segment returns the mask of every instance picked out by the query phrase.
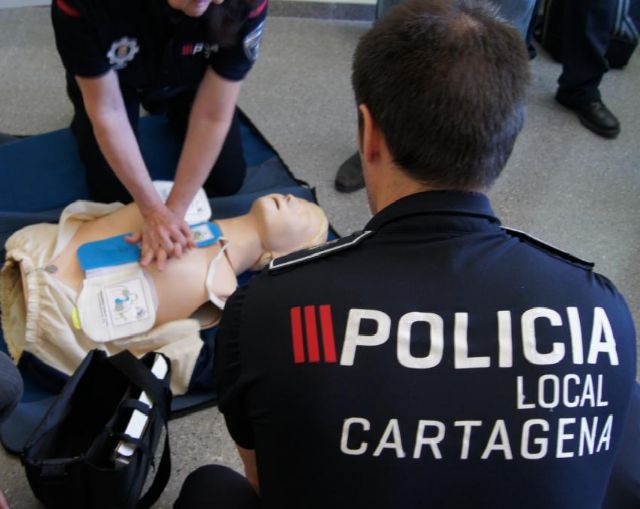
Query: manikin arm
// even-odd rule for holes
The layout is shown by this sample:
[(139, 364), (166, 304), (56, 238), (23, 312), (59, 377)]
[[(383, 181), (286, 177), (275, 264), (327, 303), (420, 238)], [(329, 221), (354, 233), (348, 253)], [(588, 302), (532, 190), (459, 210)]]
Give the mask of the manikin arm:
[(167, 255), (180, 255), (191, 239), (189, 230), (182, 217), (164, 205), (153, 186), (128, 117), (115, 71), (111, 70), (106, 74), (97, 78), (76, 78), (82, 93), (85, 108), (91, 121), (97, 142), (105, 158), (137, 204), (144, 219), (144, 224), (141, 239), (144, 256), (143, 261), (147, 264), (154, 259), (158, 259), (158, 266), (162, 268)]

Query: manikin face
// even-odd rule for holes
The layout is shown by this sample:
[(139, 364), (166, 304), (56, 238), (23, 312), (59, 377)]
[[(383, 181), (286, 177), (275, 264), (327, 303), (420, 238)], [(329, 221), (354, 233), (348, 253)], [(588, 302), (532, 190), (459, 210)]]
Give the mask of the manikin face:
[(264, 249), (272, 253), (274, 257), (285, 254), (304, 247), (309, 247), (325, 241), (328, 223), (324, 212), (315, 204), (291, 195), (271, 194), (256, 200), (253, 204), (250, 213), (255, 215), (260, 236)]
[(173, 8), (182, 12), (188, 16), (193, 17), (198, 17), (204, 14), (211, 3), (218, 4), (222, 4), (224, 0), (168, 0), (169, 5)]

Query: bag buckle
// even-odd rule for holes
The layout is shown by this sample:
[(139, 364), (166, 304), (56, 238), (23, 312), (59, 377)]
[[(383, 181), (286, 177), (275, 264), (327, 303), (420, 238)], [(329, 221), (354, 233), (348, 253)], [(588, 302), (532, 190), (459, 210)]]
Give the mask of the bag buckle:
[(59, 463), (42, 463), (40, 471), (42, 481), (54, 481), (67, 476), (67, 473), (65, 464)]

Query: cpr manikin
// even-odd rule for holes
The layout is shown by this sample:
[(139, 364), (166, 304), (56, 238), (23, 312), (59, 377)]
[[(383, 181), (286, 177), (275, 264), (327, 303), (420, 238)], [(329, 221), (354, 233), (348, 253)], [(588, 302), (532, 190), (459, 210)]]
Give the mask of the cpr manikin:
[[(165, 353), (172, 361), (172, 387), (177, 394), (185, 391), (201, 346), (198, 329), (216, 325), (227, 297), (236, 289), (236, 275), (248, 270), (262, 267), (272, 259), (295, 250), (321, 243), (326, 239), (328, 222), (325, 215), (317, 205), (295, 197), (274, 194), (257, 199), (247, 214), (202, 225), (206, 230), (219, 233), (214, 243), (190, 249), (179, 258), (171, 258), (162, 272), (154, 265), (134, 268), (143, 274), (151, 293), (147, 296), (153, 303), (153, 322), (144, 330), (130, 336), (113, 340), (78, 323), (78, 297), (83, 295), (88, 278), (78, 259), (78, 250), (99, 241), (139, 230), (143, 221), (136, 205), (103, 204), (76, 202), (65, 209), (58, 225), (42, 224), (30, 226), (15, 233), (6, 243), (7, 259), (0, 278), (3, 331), (13, 357), (17, 360), (23, 351), (28, 351), (46, 364), (67, 374), (72, 373), (90, 349), (101, 348), (112, 354), (126, 348), (140, 355), (151, 350)], [(136, 285), (122, 291), (119, 299), (124, 307), (142, 297)]]

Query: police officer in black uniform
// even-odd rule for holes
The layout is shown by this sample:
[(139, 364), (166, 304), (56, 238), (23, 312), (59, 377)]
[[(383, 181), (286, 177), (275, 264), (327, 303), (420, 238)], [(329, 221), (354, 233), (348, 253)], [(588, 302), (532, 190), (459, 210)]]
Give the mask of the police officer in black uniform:
[[(144, 231), (132, 237), (132, 241), (142, 241), (142, 266), (156, 259), (160, 269), (168, 256), (178, 256), (192, 244), (191, 234), (183, 218), (189, 203), (203, 183), (208, 194), (233, 194), (241, 186), (245, 172), (236, 107), (241, 82), (257, 58), (266, 15), (267, 0), (73, 0), (53, 0), (52, 17), (57, 47), (67, 73), (67, 89), (75, 110), (71, 128), (77, 139), (81, 156), (87, 167), (87, 177), (91, 198), (102, 202), (135, 200), (145, 219)], [(175, 185), (165, 205), (153, 187), (136, 139), (140, 103), (151, 113), (165, 113), (184, 142), (175, 177)]]
[[(626, 303), (611, 282), (593, 271), (593, 266), (519, 232), (503, 228), (484, 193), (503, 170), (523, 123), (525, 91), (528, 79), (527, 53), (519, 33), (498, 19), (486, 5), (458, 0), (409, 0), (394, 9), (360, 40), (354, 59), (353, 81), (359, 117), (359, 145), (373, 218), (361, 232), (316, 249), (276, 259), (267, 270), (229, 298), (217, 338), (216, 363), (221, 410), (246, 466), (245, 507), (273, 508), (438, 508), (601, 509), (627, 413), (635, 375), (635, 331)], [(213, 506), (217, 499), (209, 480), (219, 478), (220, 467), (202, 467), (186, 480), (176, 508)]]

